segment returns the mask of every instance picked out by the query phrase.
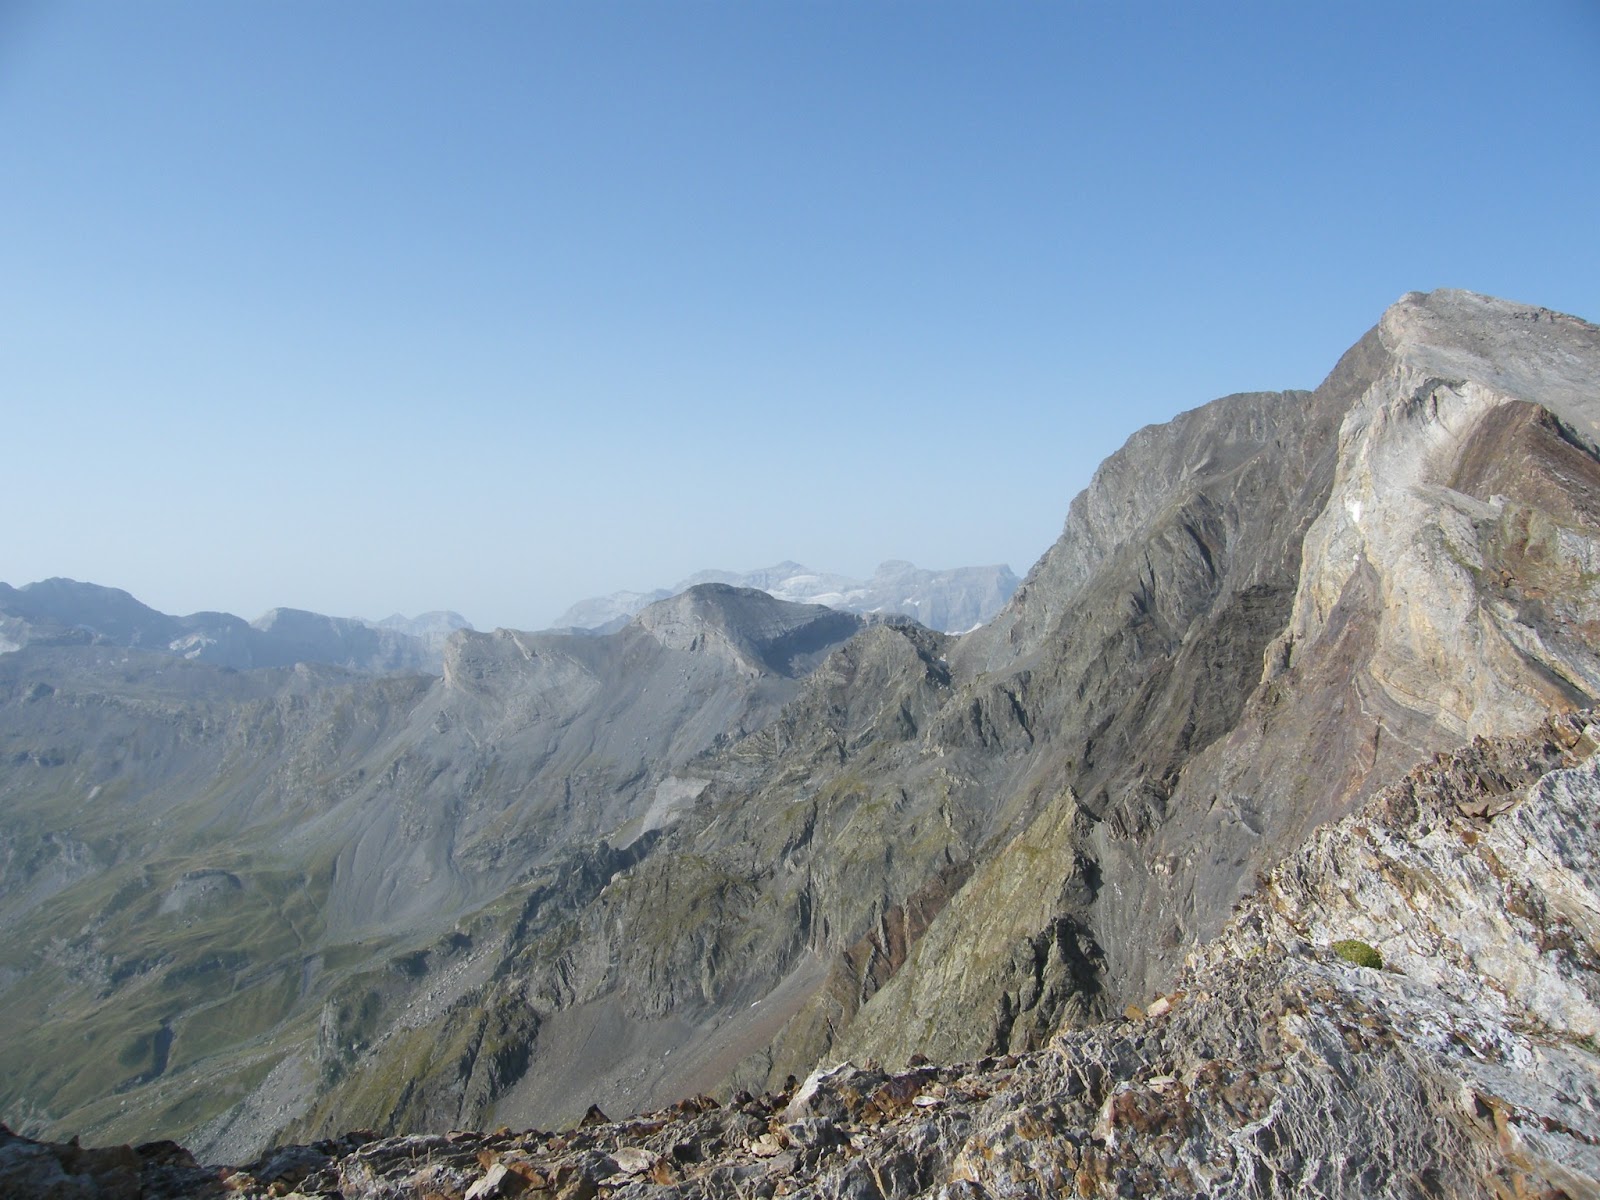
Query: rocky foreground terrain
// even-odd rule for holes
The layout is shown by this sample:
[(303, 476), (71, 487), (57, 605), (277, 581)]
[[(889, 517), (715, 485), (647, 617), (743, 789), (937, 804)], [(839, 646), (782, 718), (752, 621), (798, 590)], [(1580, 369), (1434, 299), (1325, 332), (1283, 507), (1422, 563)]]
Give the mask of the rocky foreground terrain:
[[(0, 1002), (12, 1026), (0, 1049), (0, 1120), (39, 1144), (182, 1142), (203, 1162), (243, 1163), (261, 1181), (273, 1146), (326, 1146), (297, 1187), (358, 1190), (362, 1161), (448, 1168), (436, 1190), (477, 1183), (485, 1141), (390, 1141), (475, 1128), (571, 1130), (595, 1105), (634, 1132), (593, 1124), (573, 1140), (523, 1139), (545, 1185), (639, 1186), (662, 1154), (674, 1187), (820, 1186), (889, 1193), (968, 1181), (1000, 1193), (1024, 1161), (1127, 1192), (1207, 1193), (1590, 1194), (1594, 945), (1587, 717), (1600, 693), (1600, 328), (1563, 314), (1461, 292), (1404, 296), (1314, 390), (1231, 395), (1133, 435), (1070, 506), (1063, 532), (992, 621), (960, 637), (709, 583), (646, 608), (616, 633), (453, 633), (438, 678), (361, 676), (329, 667), (239, 672), (125, 645), (31, 644), (0, 657)], [(647, 1128), (667, 1106), (698, 1095), (703, 1134)], [(859, 1098), (905, 1076), (914, 1093), (889, 1121)], [(802, 1102), (790, 1081), (841, 1061), (882, 1066), (825, 1080)], [(334, 1142), (354, 1127), (389, 1147), (332, 1162)]]
[(617, 1122), (593, 1107), (574, 1129), (384, 1136), (369, 1132), (272, 1149), (242, 1167), (203, 1166), (172, 1142), (94, 1150), (0, 1134), (0, 1194), (18, 1197), (315, 1197), (487, 1200), (496, 1197), (749, 1197), (1214, 1196), (1594, 1196), (1600, 1193), (1600, 738), (1592, 712), (1551, 719), (1531, 737), (1483, 739), (1420, 766), (1344, 820), (1320, 830), (1247, 896), (1220, 936), (1192, 955), (1174, 989), (1091, 1029), (1059, 1031), (1038, 1051), (888, 1072), (874, 1063), (829, 1065), (763, 1096), (698, 1097)]

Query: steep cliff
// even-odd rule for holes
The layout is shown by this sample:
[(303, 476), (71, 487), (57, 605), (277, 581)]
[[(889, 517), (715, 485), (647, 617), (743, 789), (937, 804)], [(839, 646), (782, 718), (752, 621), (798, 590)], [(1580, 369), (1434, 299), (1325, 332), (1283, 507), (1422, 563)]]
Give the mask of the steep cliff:
[[(1063, 1038), (1134, 1086), (1114, 1015), (1170, 989), (1264, 875), (1428, 756), (1473, 736), (1514, 733), (1600, 697), (1595, 645), (1600, 517), (1600, 330), (1576, 319), (1455, 291), (1405, 296), (1314, 391), (1233, 395), (1136, 434), (1071, 505), (1063, 533), (993, 623), (961, 638), (712, 587), (660, 604), (615, 636), (455, 634), (440, 682), (360, 682), (304, 671), (275, 683), (226, 681), (226, 702), (193, 696), (199, 665), (163, 677), (157, 704), (138, 682), (63, 667), (75, 648), (30, 648), (4, 669), (9, 790), (34, 817), (13, 834), (1, 899), (30, 933), (7, 949), (0, 984), (64, 1054), (19, 1064), (7, 1118), (31, 1131), (192, 1131), (207, 1154), (243, 1157), (281, 1130), (311, 1140), (357, 1124), (384, 1130), (568, 1123), (593, 1103), (620, 1115), (700, 1092), (769, 1091), (827, 1061), (1052, 1054)], [(1244, 950), (1279, 973), (1205, 983), (1218, 1043), (1246, 1045), (1284, 1016), (1249, 999), (1330, 986), (1330, 963)], [(109, 853), (118, 817), (80, 797), (117, 780), (140, 819), (184, 816), (199, 833), (162, 858), (148, 832)], [(240, 933), (250, 889), (272, 900), (273, 953), (235, 962), (217, 951)], [(1238, 1141), (1269, 1110), (1248, 1097), (1196, 1117), (1183, 1136)], [(1107, 1098), (1061, 1065), (1051, 1098), (1071, 1127)], [(1353, 992), (1317, 1017), (1322, 1031), (1390, 1019)], [(1319, 1041), (1295, 1087), (1311, 1098), (1346, 1067)], [(115, 1048), (115, 1070), (64, 1053), (87, 1031)], [(49, 824), (69, 795), (101, 824)], [(1092, 1165), (1138, 1142), (1099, 1132)], [(91, 738), (82, 715), (102, 707), (122, 715)], [(1181, 1083), (1226, 1100), (1224, 1078)], [(258, 847), (277, 875), (238, 860)], [(1357, 937), (1391, 943), (1346, 912)], [(53, 987), (76, 1007), (49, 1015)], [(1433, 1082), (1404, 1085), (1433, 1104)]]
[[(1098, 952), (1098, 988), (1112, 1009), (1167, 982), (1188, 947), (1215, 934), (1237, 895), (1320, 822), (1335, 818), (1421, 757), (1472, 734), (1528, 728), (1547, 712), (1589, 702), (1600, 690), (1589, 632), (1597, 607), (1592, 561), (1597, 549), (1595, 429), (1600, 413), (1600, 331), (1578, 320), (1461, 292), (1406, 296), (1311, 395), (1232, 398), (1135, 437), (1074, 504), (1065, 533), (998, 620), (962, 642), (951, 658), (966, 691), (1018, 690), (1039, 740), (1031, 766), (1060, 790), (1037, 834), (1022, 837), (988, 868), (1034, 896), (1062, 896), (1032, 934), (1035, 943), (1064, 921)], [(946, 981), (949, 962), (996, 956), (1017, 931), (958, 898), (905, 970), (865, 1012), (840, 1049), (903, 1059), (965, 1004), (997, 1003), (1002, 1022), (1047, 985), (1049, 948), (1017, 946), (1019, 965), (1005, 991)], [(1028, 851), (1066, 825), (1075, 825), (1072, 862)], [(949, 1051), (984, 1050), (976, 1037), (941, 1035)], [(1083, 973), (1065, 959), (1053, 976), (1057, 992)], [(1014, 1031), (990, 1044), (1021, 1048)]]
[[(822, 1059), (876, 1056), (889, 1063), (1036, 1049), (1063, 1023), (1091, 1023), (1172, 982), (1188, 952), (1221, 929), (1238, 897), (1321, 822), (1339, 817), (1424, 755), (1481, 730), (1520, 728), (1595, 695), (1584, 628), (1595, 610), (1586, 575), (1597, 527), (1590, 514), (1593, 400), (1581, 380), (1600, 378), (1600, 336), (1583, 322), (1462, 293), (1406, 296), (1314, 392), (1232, 396), (1134, 436), (1073, 504), (1063, 535), (994, 623), (959, 641), (886, 626), (867, 632), (822, 666), (777, 721), (691, 764), (705, 786), (652, 847), (529, 952), (518, 951), (470, 1003), (478, 1011), (527, 1007), (541, 1026), (519, 1078), (487, 1112), (516, 1124), (573, 1120), (592, 1099), (612, 1112), (656, 1104), (702, 1089), (772, 1086)], [(351, 1110), (333, 1094), (308, 1132)], [(576, 1069), (589, 1081), (581, 1096), (565, 1084)]]

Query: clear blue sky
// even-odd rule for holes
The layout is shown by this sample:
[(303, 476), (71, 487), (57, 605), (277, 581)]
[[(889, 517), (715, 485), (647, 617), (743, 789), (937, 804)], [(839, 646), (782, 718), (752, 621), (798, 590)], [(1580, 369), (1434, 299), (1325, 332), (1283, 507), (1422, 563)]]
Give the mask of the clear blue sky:
[(580, 596), (664, 584), (702, 567), (749, 568), (787, 557), (860, 575), (888, 556), (936, 567), (1004, 560), (1023, 573), (1057, 535), (1071, 498), (1132, 430), (1230, 391), (1309, 386), (1405, 290), (1459, 285), (1600, 319), (1600, 6), (1593, 3), (876, 3), (864, 0), (445, 3), (0, 0), (0, 437), (6, 446), (0, 580), (65, 575), (123, 587), (164, 610), (226, 609), (250, 617), (278, 604), (367, 617), (452, 606), (481, 626), (539, 627)]

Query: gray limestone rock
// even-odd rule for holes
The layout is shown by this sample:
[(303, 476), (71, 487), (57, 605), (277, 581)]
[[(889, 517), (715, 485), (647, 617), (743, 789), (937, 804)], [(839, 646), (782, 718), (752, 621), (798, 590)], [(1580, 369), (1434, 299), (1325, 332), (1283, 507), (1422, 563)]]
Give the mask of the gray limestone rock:
[[(818, 1194), (1497, 1194), (1592, 1188), (1593, 912), (1586, 732), (1567, 725), (1501, 754), (1495, 740), (1600, 698), (1595, 642), (1600, 521), (1600, 330), (1572, 318), (1449, 291), (1404, 297), (1314, 391), (1232, 396), (1135, 435), (1073, 503), (1063, 534), (992, 623), (961, 638), (711, 584), (658, 603), (613, 636), (455, 632), (437, 678), (363, 678), (326, 666), (244, 674), (78, 636), (1, 655), (0, 997), (31, 1043), (5, 1064), (7, 1114), (29, 1134), (62, 1135), (67, 1119), (110, 1140), (190, 1129), (208, 1155), (247, 1157), (275, 1133), (311, 1142), (348, 1125), (438, 1131), (468, 1122), (567, 1126), (597, 1102), (608, 1114), (650, 1112), (683, 1095), (771, 1093), (844, 1056), (863, 1064), (812, 1090), (839, 1107), (776, 1120), (793, 1098), (709, 1107), (519, 1145), (551, 1190), (748, 1194), (793, 1177)], [(485, 1142), (437, 1137), (425, 1190), (464, 1192), (483, 1175)], [(325, 1186), (377, 1196), (395, 1161), (367, 1151), (341, 1158)], [(919, 1055), (975, 1060), (914, 1085), (891, 1071)], [(1350, 937), (1372, 944), (1395, 971), (1350, 966), (1328, 948)], [(1388, 786), (1435, 753), (1477, 736), (1438, 778)], [(624, 1146), (661, 1156), (647, 1172), (620, 1171)], [(226, 871), (240, 887), (194, 888), (195, 871)]]

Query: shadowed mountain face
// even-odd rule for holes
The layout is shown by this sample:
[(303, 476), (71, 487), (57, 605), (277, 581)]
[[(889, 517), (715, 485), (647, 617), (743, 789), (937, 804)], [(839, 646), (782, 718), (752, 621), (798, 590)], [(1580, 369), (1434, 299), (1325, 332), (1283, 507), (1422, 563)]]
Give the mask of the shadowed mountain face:
[(704, 1090), (766, 1087), (832, 1058), (950, 1058), (1032, 1050), (1166, 988), (1262, 873), (1429, 754), (1481, 734), (1516, 732), (1600, 696), (1594, 632), (1600, 605), (1600, 330), (1574, 319), (1455, 291), (1405, 296), (1314, 391), (1233, 395), (1134, 435), (1072, 504), (1063, 533), (992, 622), (962, 639), (710, 586), (653, 606), (617, 635), (455, 634), (439, 680), (362, 680), (315, 669), (225, 680), (196, 663), (157, 672), (131, 653), (41, 646), (2, 658), (7, 856), (0, 886), (3, 1000), (60, 1053), (4, 1066), (8, 1122), (115, 1137), (186, 1131), (206, 1153), (237, 1155), (276, 1133), (567, 1122), (595, 1101), (615, 1116)]

